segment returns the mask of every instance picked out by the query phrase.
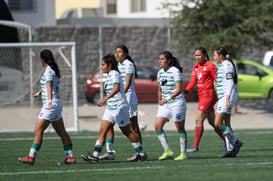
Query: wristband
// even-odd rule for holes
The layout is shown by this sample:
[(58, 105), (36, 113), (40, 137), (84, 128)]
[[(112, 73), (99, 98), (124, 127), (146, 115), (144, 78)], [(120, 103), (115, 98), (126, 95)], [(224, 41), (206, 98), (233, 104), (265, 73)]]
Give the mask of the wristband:
[(171, 100), (171, 98), (172, 100), (171, 95), (167, 96), (165, 99), (167, 102)]
[(53, 100), (48, 100), (48, 103), (51, 103), (52, 101)]

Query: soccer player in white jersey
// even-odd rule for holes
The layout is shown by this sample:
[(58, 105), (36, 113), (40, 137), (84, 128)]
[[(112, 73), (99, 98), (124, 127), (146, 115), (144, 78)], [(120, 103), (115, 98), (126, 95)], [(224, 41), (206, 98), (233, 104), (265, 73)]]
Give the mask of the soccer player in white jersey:
[[(240, 150), (241, 145), (242, 147), (242, 142), (237, 139), (233, 133), (230, 127), (230, 119), (232, 108), (235, 104), (238, 98), (237, 87), (238, 78), (236, 69), (234, 64), (227, 51), (224, 47), (220, 47), (214, 50), (214, 59), (218, 65), (217, 64), (217, 68), (216, 81), (217, 81), (216, 86), (218, 101), (217, 109), (215, 119), (215, 126), (221, 130), (227, 142), (227, 150), (222, 157), (236, 157), (236, 156)], [(233, 145), (229, 147), (228, 144)]]
[[(138, 123), (138, 102), (135, 90), (134, 82), (137, 75), (136, 67), (131, 57), (130, 57), (128, 48), (124, 45), (118, 45), (115, 50), (115, 57), (118, 62), (118, 68), (120, 72), (125, 91), (126, 99), (129, 105), (129, 110), (130, 122), (131, 130), (140, 137), (141, 142), (142, 144), (142, 139), (141, 134)], [(113, 148), (114, 138), (114, 129), (113, 127), (107, 132), (106, 141), (106, 153), (100, 156), (99, 159), (102, 160), (114, 160), (114, 152)], [(133, 157), (126, 159), (129, 161), (134, 161), (137, 155), (136, 153)]]
[(72, 143), (70, 138), (65, 129), (63, 120), (62, 115), (62, 103), (59, 92), (60, 88), (60, 72), (57, 64), (51, 51), (46, 49), (40, 53), (42, 66), (46, 68), (40, 80), (41, 89), (35, 94), (31, 95), (35, 97), (41, 95), (43, 106), (41, 110), (35, 127), (34, 134), (34, 139), (33, 143), (29, 152), (29, 156), (24, 157), (19, 159), (20, 162), (28, 164), (33, 165), (35, 161), (35, 158), (42, 144), (43, 133), (46, 128), (51, 124), (57, 133), (61, 138), (62, 142), (64, 146), (64, 152), (66, 157), (64, 161), (58, 164), (73, 164), (76, 162), (73, 156), (72, 147)]
[(102, 58), (101, 64), (101, 68), (104, 73), (107, 73), (106, 81), (104, 87), (106, 92), (106, 96), (100, 100), (97, 104), (97, 106), (103, 106), (107, 101), (107, 107), (104, 113), (101, 124), (99, 135), (97, 140), (95, 144), (94, 150), (92, 155), (86, 155), (82, 154), (81, 157), (85, 160), (91, 162), (98, 162), (100, 153), (106, 141), (106, 133), (110, 130), (116, 122), (123, 134), (127, 136), (137, 153), (136, 157), (135, 157), (134, 161), (143, 161), (147, 159), (147, 155), (144, 151), (138, 135), (134, 134), (130, 128), (130, 120), (128, 110), (129, 112), (129, 106), (126, 100), (123, 82), (118, 69), (118, 64), (113, 54), (109, 54)]
[(172, 118), (174, 122), (179, 136), (180, 142), (180, 154), (173, 160), (183, 160), (187, 158), (186, 154), (187, 138), (187, 134), (185, 130), (186, 106), (186, 101), (182, 92), (182, 69), (177, 58), (173, 56), (170, 52), (165, 51), (160, 54), (159, 59), (159, 65), (161, 69), (158, 73), (157, 78), (158, 84), (158, 103), (159, 105), (157, 115), (155, 122), (155, 130), (159, 140), (165, 152), (157, 159), (164, 160), (173, 157), (174, 153), (171, 149), (167, 139), (167, 135), (163, 128), (165, 124)]

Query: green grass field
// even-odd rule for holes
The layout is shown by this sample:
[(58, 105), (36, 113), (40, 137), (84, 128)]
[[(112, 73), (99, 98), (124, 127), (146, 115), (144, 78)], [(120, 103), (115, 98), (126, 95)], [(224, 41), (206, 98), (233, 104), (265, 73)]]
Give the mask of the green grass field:
[[(92, 150), (98, 134), (98, 132), (70, 133), (73, 143), (74, 154), (77, 160), (76, 165), (67, 165), (59, 166), (56, 164), (64, 159), (62, 145), (58, 136), (54, 133), (45, 133), (42, 147), (37, 158), (34, 166), (26, 165), (19, 162), (17, 158), (22, 157), (27, 155), (33, 139), (33, 133), (0, 133), (0, 140), (1, 145), (0, 150), (1, 157), (0, 172), (0, 180), (52, 180), (50, 181), (59, 180), (91, 180), (95, 181), (106, 180), (130, 181), (137, 180), (145, 181), (172, 180), (181, 180), (179, 181), (195, 180), (210, 181), (215, 180), (219, 181), (228, 180), (253, 180), (257, 181), (272, 180), (273, 174), (273, 130), (267, 129), (268, 130), (261, 129), (257, 130), (235, 130), (235, 135), (245, 143), (236, 158), (218, 158), (224, 145), (222, 141), (212, 130), (205, 130), (200, 145), (200, 153), (188, 153), (188, 159), (183, 161), (176, 161), (172, 160), (158, 161), (157, 159), (162, 153), (162, 148), (154, 132), (150, 131), (143, 131), (143, 138), (144, 148), (148, 155), (148, 160), (144, 162), (127, 162), (126, 158), (132, 156), (134, 151), (129, 141), (118, 130), (116, 133), (114, 148), (116, 152), (114, 161), (102, 161), (96, 164), (86, 162), (80, 158), (81, 154)], [(175, 153), (175, 156), (179, 154), (178, 134), (174, 131), (167, 131), (170, 144)], [(188, 131), (188, 145), (192, 145), (194, 133), (193, 131)]]

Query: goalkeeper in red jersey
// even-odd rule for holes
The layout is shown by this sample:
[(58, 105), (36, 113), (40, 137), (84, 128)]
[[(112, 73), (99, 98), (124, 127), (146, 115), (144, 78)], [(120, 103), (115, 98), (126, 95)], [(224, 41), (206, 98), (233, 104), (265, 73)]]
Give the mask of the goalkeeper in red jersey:
[(204, 129), (204, 120), (207, 119), (209, 123), (214, 129), (217, 134), (225, 141), (222, 133), (219, 129), (215, 128), (214, 123), (215, 117), (214, 106), (217, 101), (217, 97), (214, 88), (214, 80), (216, 83), (216, 74), (217, 70), (215, 66), (209, 59), (206, 49), (202, 47), (195, 48), (195, 58), (197, 62), (193, 67), (191, 80), (188, 85), (184, 90), (184, 94), (186, 94), (193, 89), (193, 87), (197, 84), (198, 93), (199, 101), (198, 109), (196, 115), (196, 120), (194, 141), (193, 146), (188, 148), (187, 152), (199, 152), (199, 143), (203, 133)]

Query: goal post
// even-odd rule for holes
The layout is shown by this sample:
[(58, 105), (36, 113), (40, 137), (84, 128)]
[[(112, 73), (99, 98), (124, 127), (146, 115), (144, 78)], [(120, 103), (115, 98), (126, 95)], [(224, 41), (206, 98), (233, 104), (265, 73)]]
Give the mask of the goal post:
[[(41, 107), (41, 100), (38, 98), (33, 98), (30, 94), (40, 89), (39, 88), (39, 81), (44, 69), (41, 64), (40, 57), (40, 52), (44, 49), (50, 49), (53, 53), (61, 72), (61, 92), (60, 92), (63, 103), (63, 114), (65, 126), (68, 131), (79, 131), (78, 110), (77, 80), (76, 59), (76, 42), (25, 42), (23, 43), (0, 43), (0, 109), (1, 115), (0, 132), (25, 131), (33, 130), (35, 124), (33, 124), (33, 119), (37, 119), (39, 111)], [(21, 61), (21, 69), (15, 69), (10, 65), (18, 62)], [(21, 50), (15, 56), (14, 49)], [(28, 126), (23, 124), (32, 121), (31, 125)]]

